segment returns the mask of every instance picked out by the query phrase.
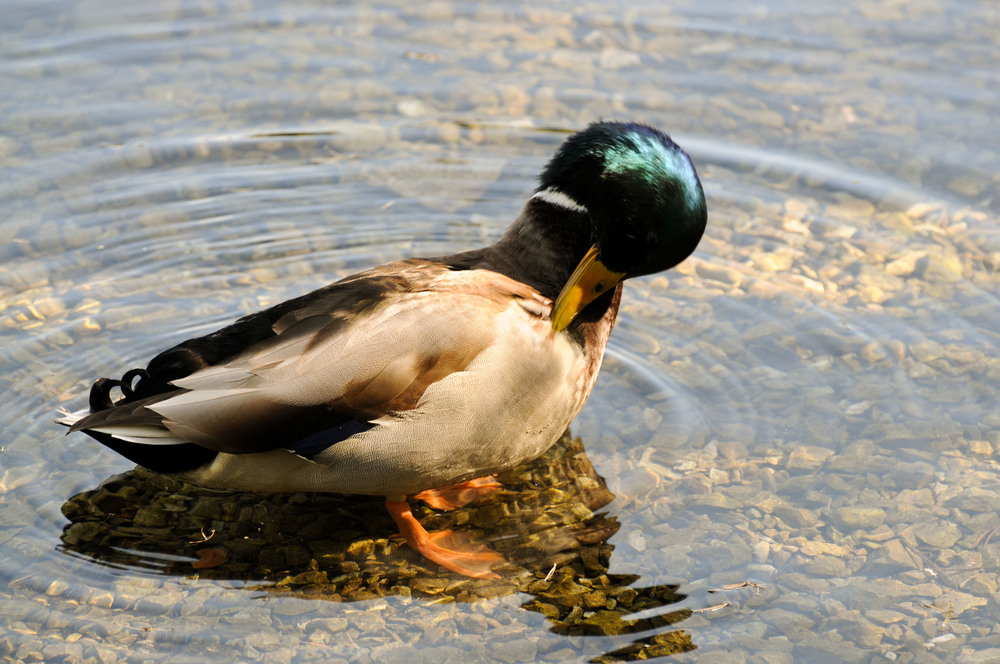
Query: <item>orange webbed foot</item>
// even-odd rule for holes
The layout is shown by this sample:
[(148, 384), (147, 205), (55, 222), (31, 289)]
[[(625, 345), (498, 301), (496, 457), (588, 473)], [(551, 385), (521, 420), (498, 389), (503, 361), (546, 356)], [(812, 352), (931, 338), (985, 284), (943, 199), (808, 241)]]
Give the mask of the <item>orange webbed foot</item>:
[(501, 484), (491, 476), (487, 476), (470, 480), (456, 484), (436, 489), (429, 489), (421, 492), (414, 497), (435, 509), (448, 511), (460, 508), (482, 497), (502, 488)]
[(502, 556), (485, 545), (472, 543), (464, 534), (447, 530), (430, 533), (423, 528), (412, 514), (408, 503), (404, 500), (386, 499), (386, 507), (410, 546), (425, 557), (450, 570), (469, 577), (488, 579), (500, 579), (499, 575), (490, 570), (490, 566), (504, 560)]

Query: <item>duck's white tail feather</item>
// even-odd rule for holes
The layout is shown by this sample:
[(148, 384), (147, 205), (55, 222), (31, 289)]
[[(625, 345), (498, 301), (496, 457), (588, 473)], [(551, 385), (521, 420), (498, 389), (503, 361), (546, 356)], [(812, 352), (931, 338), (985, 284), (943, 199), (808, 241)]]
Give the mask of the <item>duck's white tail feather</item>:
[[(149, 445), (168, 445), (183, 444), (189, 442), (178, 437), (170, 431), (164, 428), (149, 426), (122, 424), (103, 424), (91, 430), (108, 434), (120, 440), (133, 443)], [(66, 426), (72, 426), (91, 413), (89, 410), (71, 412), (61, 408), (56, 422)]]
[(92, 428), (93, 431), (109, 434), (117, 439), (128, 442), (149, 445), (175, 445), (188, 443), (189, 441), (179, 438), (169, 430), (150, 426), (119, 424), (107, 424)]
[(89, 414), (89, 410), (82, 410), (74, 412), (69, 411), (61, 407), (58, 411), (59, 418), (58, 416), (55, 422), (67, 426), (71, 426)]

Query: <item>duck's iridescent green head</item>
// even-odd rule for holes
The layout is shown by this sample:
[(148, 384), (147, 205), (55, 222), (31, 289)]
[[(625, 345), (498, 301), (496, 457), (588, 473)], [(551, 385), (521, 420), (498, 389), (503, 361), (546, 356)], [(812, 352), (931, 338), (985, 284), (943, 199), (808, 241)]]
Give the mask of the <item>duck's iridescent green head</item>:
[(707, 209), (702, 186), (688, 155), (665, 134), (649, 126), (633, 123), (602, 122), (593, 124), (565, 141), (543, 172), (537, 196), (567, 197), (588, 211), (591, 222), (591, 248), (577, 266), (554, 303), (552, 323), (556, 332), (565, 329), (588, 304), (623, 279), (662, 271), (677, 265), (694, 251), (703, 234), (707, 220)]
[(597, 259), (610, 270), (631, 277), (658, 272), (673, 267), (693, 252), (703, 234), (707, 219), (706, 202), (701, 184), (688, 155), (667, 136), (655, 128), (635, 123), (602, 122), (593, 124), (565, 141), (542, 173), (540, 191), (553, 190), (566, 195), (588, 210), (592, 221), (592, 241), (597, 250)]

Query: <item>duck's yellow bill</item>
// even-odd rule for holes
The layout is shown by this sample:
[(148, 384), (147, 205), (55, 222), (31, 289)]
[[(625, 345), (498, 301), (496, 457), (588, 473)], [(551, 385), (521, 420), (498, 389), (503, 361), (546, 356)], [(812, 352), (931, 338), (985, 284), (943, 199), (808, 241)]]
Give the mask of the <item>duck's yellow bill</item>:
[(572, 274), (555, 301), (551, 318), (554, 330), (558, 332), (566, 328), (572, 321), (591, 301), (619, 283), (626, 276), (625, 273), (613, 272), (597, 259), (599, 251), (595, 245), (585, 255)]

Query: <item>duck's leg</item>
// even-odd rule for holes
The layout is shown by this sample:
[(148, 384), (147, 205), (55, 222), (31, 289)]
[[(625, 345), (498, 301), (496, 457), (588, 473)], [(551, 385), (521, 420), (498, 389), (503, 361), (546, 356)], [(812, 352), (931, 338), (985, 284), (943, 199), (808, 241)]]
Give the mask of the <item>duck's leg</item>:
[(424, 502), (434, 509), (449, 511), (462, 507), (503, 487), (493, 476), (487, 476), (470, 480), (456, 484), (436, 489), (428, 489), (417, 494), (415, 498)]
[(410, 546), (426, 558), (446, 568), (463, 575), (476, 578), (499, 579), (499, 575), (490, 571), (490, 566), (503, 560), (502, 556), (485, 545), (471, 543), (463, 534), (447, 530), (430, 533), (423, 528), (412, 514), (404, 496), (391, 496), (386, 498), (386, 507)]

